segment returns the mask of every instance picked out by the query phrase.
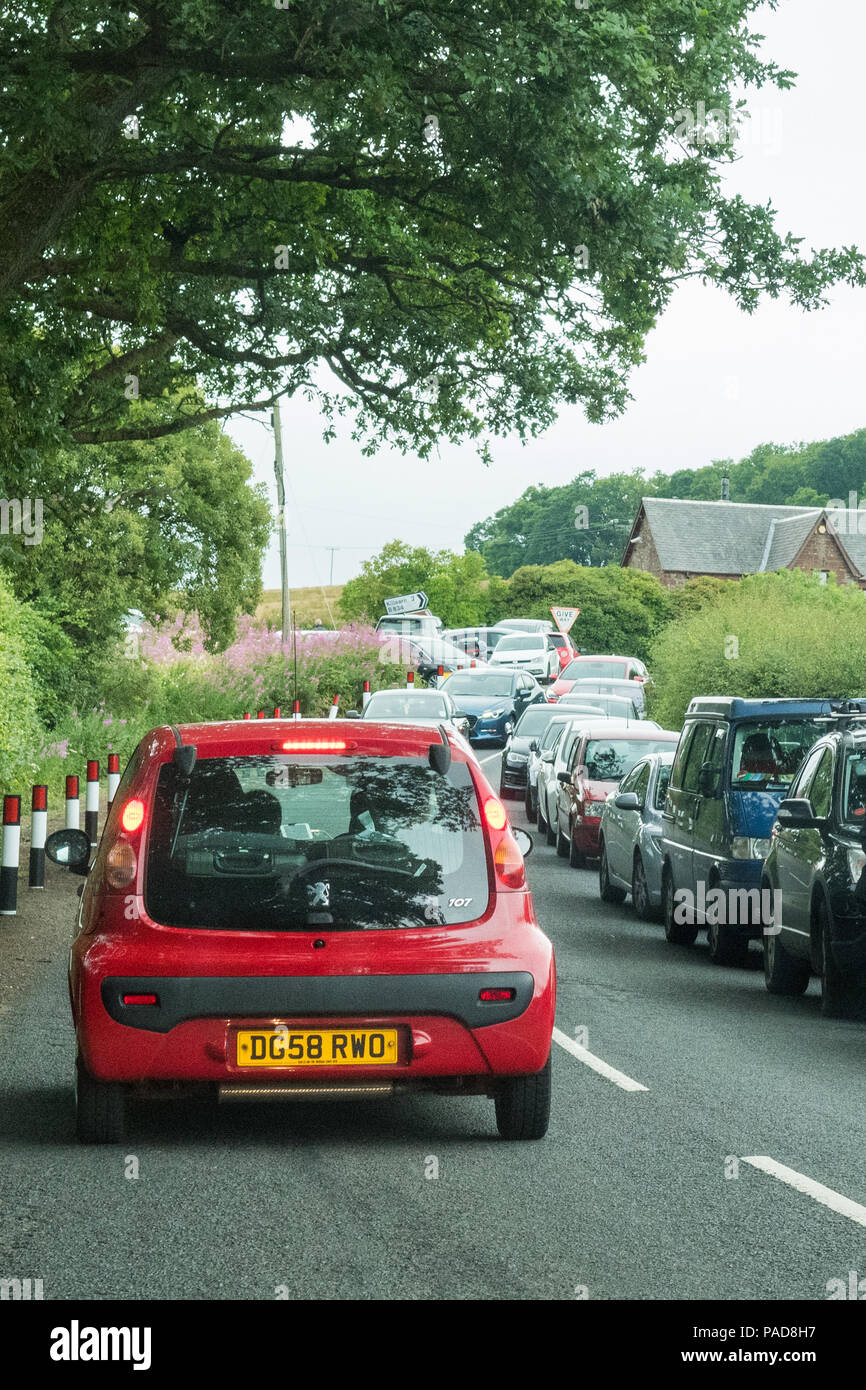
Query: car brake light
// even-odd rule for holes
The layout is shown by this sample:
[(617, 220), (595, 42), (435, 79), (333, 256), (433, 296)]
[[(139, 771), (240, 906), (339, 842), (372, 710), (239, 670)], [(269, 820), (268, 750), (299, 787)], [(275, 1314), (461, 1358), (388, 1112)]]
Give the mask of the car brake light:
[(503, 830), (507, 823), (507, 814), (503, 805), (496, 797), (489, 797), (484, 804), (484, 814), (487, 825), (493, 830)]
[(344, 751), (348, 746), (345, 740), (327, 739), (317, 740), (288, 740), (282, 744), (282, 749), (289, 752), (300, 751), (310, 751), (314, 752), (325, 751)]
[(106, 881), (110, 887), (117, 889), (127, 887), (136, 876), (137, 860), (133, 847), (127, 840), (117, 840), (106, 857), (105, 875)]
[(121, 827), (128, 833), (132, 833), (138, 830), (143, 823), (145, 811), (144, 803), (139, 799), (133, 799), (125, 805), (121, 814)]
[(158, 996), (155, 994), (123, 994), (122, 1001), (124, 1005), (158, 1005)]
[(516, 996), (516, 990), (512, 988), (488, 988), (482, 989), (479, 993), (479, 1000), (483, 1002), (503, 1002), (513, 1000)]
[(494, 866), (497, 879), (504, 886), (510, 888), (522, 888), (525, 884), (525, 869), (523, 857), (514, 839), (508, 833), (498, 844), (494, 853)]

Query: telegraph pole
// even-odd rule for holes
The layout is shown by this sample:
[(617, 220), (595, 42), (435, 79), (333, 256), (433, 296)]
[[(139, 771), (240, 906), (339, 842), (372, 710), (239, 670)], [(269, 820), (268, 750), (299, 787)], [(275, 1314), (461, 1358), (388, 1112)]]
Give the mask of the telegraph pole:
[(280, 552), (281, 592), (281, 641), (284, 646), (288, 644), (290, 638), (291, 624), (290, 597), (288, 581), (285, 504), (285, 463), (282, 440), (279, 398), (274, 405), (272, 416), (275, 444), (275, 468), (278, 511), (278, 528)]

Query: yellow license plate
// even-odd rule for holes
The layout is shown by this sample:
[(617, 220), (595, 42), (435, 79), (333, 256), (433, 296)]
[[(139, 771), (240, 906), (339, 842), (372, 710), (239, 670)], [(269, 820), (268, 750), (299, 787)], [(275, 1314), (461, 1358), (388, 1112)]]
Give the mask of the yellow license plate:
[(278, 1026), (259, 1030), (238, 1030), (236, 1042), (236, 1063), (243, 1067), (263, 1067), (356, 1065), (360, 1066), (398, 1064), (398, 1029), (356, 1029), (296, 1030)]

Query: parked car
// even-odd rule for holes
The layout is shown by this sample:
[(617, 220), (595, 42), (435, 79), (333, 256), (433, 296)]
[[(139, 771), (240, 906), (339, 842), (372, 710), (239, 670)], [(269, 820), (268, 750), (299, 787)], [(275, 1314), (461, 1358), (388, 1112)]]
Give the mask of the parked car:
[(514, 633), (504, 636), (490, 656), (490, 667), (511, 666), (527, 671), (539, 681), (550, 683), (557, 675), (560, 667), (557, 647), (545, 633)]
[(661, 907), (662, 831), (662, 813), (674, 754), (672, 750), (648, 754), (641, 758), (604, 802), (599, 829), (599, 889), (602, 900), (621, 903), (629, 892), (639, 919), (648, 920), (657, 916)]
[[(710, 956), (718, 964), (744, 964), (749, 940), (762, 934), (761, 918), (751, 899), (736, 896), (741, 890), (760, 889), (763, 863), (770, 849), (770, 834), (780, 806), (805, 755), (826, 729), (832, 706), (822, 699), (753, 699), (698, 697), (689, 704), (670, 778), (663, 818), (663, 901), (666, 939), (677, 944), (692, 944), (702, 926), (707, 925)], [(708, 892), (720, 889), (733, 911), (705, 913)]]
[(528, 784), (527, 772), (530, 755), (530, 745), (542, 739), (554, 715), (551, 707), (544, 702), (531, 705), (524, 712), (506, 743), (502, 753), (500, 783), (500, 795), (503, 799), (524, 797)]
[(559, 855), (568, 857), (572, 867), (584, 867), (587, 858), (596, 858), (600, 852), (599, 828), (605, 800), (643, 755), (675, 749), (679, 737), (676, 732), (659, 729), (657, 725), (636, 721), (628, 723), (610, 720), (584, 723), (565, 769), (557, 774), (557, 799), (551, 806), (549, 842), (553, 838)]
[[(506, 811), (471, 752), (452, 731), (362, 721), (268, 720), (161, 727), (138, 744), (117, 790), (92, 870), (85, 882), (68, 972), (76, 1042), (76, 1131), (83, 1142), (117, 1142), (122, 1138), (127, 1099), (138, 1092), (217, 1095), (223, 1103), (291, 1097), (431, 1091), (494, 1098), (498, 1130), (505, 1139), (538, 1140), (547, 1129), (550, 1099), (550, 1052), (556, 1002), (553, 946), (537, 925), (523, 868), (531, 837), (510, 827)], [(49, 837), (46, 850), (57, 863), (83, 870), (90, 853), (89, 836), (69, 828)]]
[(606, 695), (593, 692), (584, 692), (579, 684), (556, 702), (556, 707), (565, 710), (574, 709), (584, 712), (588, 709), (595, 708), (601, 714), (611, 717), (629, 720), (641, 718), (641, 713), (634, 699), (611, 695)]
[(450, 695), (444, 690), (432, 690), (397, 689), (373, 692), (363, 712), (349, 711), (346, 717), (359, 718), (380, 722), (387, 721), (433, 724), (450, 724), (463, 736), (468, 738), (475, 721), (473, 717), (458, 709)]
[[(524, 803), (525, 813), (530, 822), (535, 822), (538, 815), (538, 778), (541, 764), (552, 762), (555, 747), (564, 726), (575, 721), (579, 716), (577, 711), (563, 712), (548, 707), (550, 714), (550, 721), (540, 739), (532, 738), (529, 743), (529, 755), (527, 765), (527, 781)], [(599, 717), (593, 710), (592, 717)]]
[(762, 875), (763, 945), (766, 988), (773, 994), (796, 995), (805, 992), (812, 972), (820, 977), (822, 1012), (829, 1017), (866, 1018), (866, 785), (866, 728), (862, 711), (853, 718), (841, 717), (809, 752), (779, 806)]
[(457, 671), (448, 676), (444, 686), (459, 708), (476, 719), (470, 737), (472, 743), (496, 742), (503, 746), (528, 705), (545, 701), (543, 689), (531, 675), (511, 668), (494, 668), (489, 666), (481, 669)]
[(506, 635), (506, 631), (490, 626), (486, 627), (444, 629), (441, 635), (469, 656), (488, 660), (498, 643)]
[[(641, 718), (646, 706), (645, 688), (639, 683), (634, 681), (620, 681), (582, 678), (578, 680), (566, 680), (568, 689), (558, 693), (557, 698), (570, 694), (581, 700), (591, 701), (597, 696), (610, 695), (631, 701)], [(562, 681), (558, 680), (549, 689), (556, 693)]]

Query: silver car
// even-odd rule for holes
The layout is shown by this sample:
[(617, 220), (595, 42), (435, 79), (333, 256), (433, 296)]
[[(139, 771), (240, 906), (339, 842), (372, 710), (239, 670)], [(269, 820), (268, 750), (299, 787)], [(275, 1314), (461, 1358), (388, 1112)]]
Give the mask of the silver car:
[(669, 777), (675, 754), (673, 747), (670, 752), (654, 752), (642, 757), (606, 800), (602, 813), (600, 828), (599, 892), (603, 901), (622, 902), (629, 891), (637, 914), (642, 920), (651, 920), (659, 914), (662, 900), (661, 870), (662, 815)]

